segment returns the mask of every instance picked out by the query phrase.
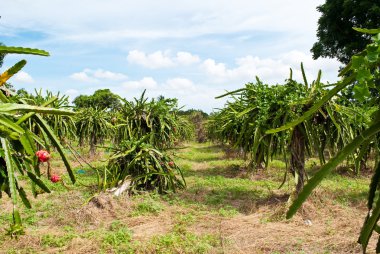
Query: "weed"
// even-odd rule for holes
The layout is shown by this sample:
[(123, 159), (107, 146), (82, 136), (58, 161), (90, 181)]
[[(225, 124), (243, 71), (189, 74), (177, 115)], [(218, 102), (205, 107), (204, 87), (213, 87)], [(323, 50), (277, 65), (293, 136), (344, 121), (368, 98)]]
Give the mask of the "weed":
[(220, 208), (218, 211), (218, 215), (222, 216), (223, 217), (232, 217), (240, 213), (234, 208), (229, 206), (224, 207), (226, 208)]
[(148, 214), (152, 214), (156, 215), (160, 212), (164, 210), (164, 207), (161, 202), (158, 201), (153, 198), (151, 197), (153, 196), (147, 196), (140, 202), (136, 204), (133, 213), (132, 211), (132, 216), (139, 216)]
[(278, 160), (274, 160), (269, 163), (269, 167), (277, 169), (285, 169), (286, 167), (286, 166), (285, 162)]
[(109, 231), (105, 233), (104, 233), (102, 241), (102, 250), (111, 250), (115, 253), (133, 253), (132, 247), (131, 243), (132, 235), (131, 231), (127, 228), (125, 227), (120, 227), (120, 225), (119, 221), (116, 223), (112, 225), (111, 224), (111, 228), (119, 227), (120, 228), (115, 231)]
[(40, 253), (35, 250), (31, 248), (26, 248), (22, 250), (20, 250), (17, 248), (12, 248), (6, 251), (7, 254), (29, 254)]
[(199, 236), (193, 233), (188, 232), (180, 233), (176, 232), (172, 232), (167, 234), (159, 236), (155, 236), (147, 245), (146, 249), (152, 252), (157, 253), (176, 253), (180, 250), (181, 253), (189, 253), (187, 254), (196, 253), (206, 253), (210, 250), (216, 247), (219, 243), (218, 238), (214, 235), (203, 235)]
[(77, 237), (77, 235), (73, 233), (67, 233), (64, 235), (60, 236), (48, 234), (42, 236), (41, 242), (43, 246), (52, 247), (62, 247), (68, 245), (71, 240), (76, 237)]

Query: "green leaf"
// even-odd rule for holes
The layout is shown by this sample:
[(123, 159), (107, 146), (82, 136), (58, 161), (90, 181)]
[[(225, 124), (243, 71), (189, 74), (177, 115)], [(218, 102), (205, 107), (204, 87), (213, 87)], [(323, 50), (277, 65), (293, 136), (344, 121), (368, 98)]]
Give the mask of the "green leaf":
[(379, 46), (372, 45), (371, 46), (367, 46), (367, 57), (368, 61), (372, 63), (377, 62), (379, 54), (378, 47)]
[(28, 199), (25, 191), (22, 187), (18, 187), (17, 189), (20, 197), (21, 197), (21, 199), (25, 206), (30, 209), (31, 207), (31, 205)]
[(49, 108), (45, 107), (28, 105), (24, 104), (10, 103), (2, 103), (4, 104), (0, 104), (0, 113), (5, 113), (17, 111), (25, 112), (42, 113), (52, 114), (65, 115), (73, 115), (76, 113), (74, 112), (69, 110), (65, 110), (53, 108)]
[(1, 143), (4, 153), (4, 157), (6, 164), (8, 176), (8, 182), (11, 196), (13, 205), (16, 206), (17, 204), (17, 198), (16, 193), (17, 193), (15, 176), (15, 172), (14, 165), (12, 162), (12, 156), (10, 147), (9, 142), (6, 138), (1, 138)]
[(215, 97), (215, 99), (218, 99), (229, 95), (238, 93), (243, 91), (247, 89), (245, 88), (241, 88), (243, 89), (239, 89), (229, 92), (228, 92), (222, 95)]
[(367, 206), (370, 211), (372, 209), (373, 201), (374, 203), (375, 194), (380, 182), (380, 162), (378, 162), (376, 167), (375, 172), (372, 177), (370, 185), (370, 188), (368, 196), (368, 201)]
[(373, 124), (348, 144), (339, 152), (337, 153), (335, 157), (329, 160), (329, 162), (322, 166), (318, 172), (310, 179), (303, 189), (299, 194), (297, 198), (290, 207), (287, 213), (286, 218), (288, 219), (292, 217), (311, 193), (316, 186), (335, 168), (349, 155), (353, 153), (362, 143), (376, 134), (380, 131), (380, 120)]
[(29, 171), (27, 171), (27, 174), (30, 179), (43, 190), (48, 193), (50, 193), (51, 192), (49, 188), (44, 184), (42, 180), (33, 173)]
[(370, 94), (368, 86), (364, 83), (359, 83), (355, 85), (353, 89), (354, 94), (354, 98), (358, 100), (359, 102), (363, 102), (364, 100), (370, 96)]
[(306, 86), (306, 88), (307, 90), (309, 86), (307, 80), (303, 65), (302, 61), (301, 63), (301, 70), (305, 86)]
[(45, 56), (49, 56), (49, 53), (46, 51), (37, 49), (18, 47), (4, 46), (0, 46), (0, 53), (4, 53), (8, 54), (12, 53), (19, 54), (29, 54)]
[(380, 214), (380, 195), (378, 195), (377, 201), (375, 206), (370, 215), (365, 222), (362, 229), (360, 235), (359, 240), (358, 242), (362, 245), (363, 251), (363, 253), (365, 253), (370, 238), (374, 229), (375, 229), (377, 221), (379, 220)]
[(351, 60), (353, 70), (354, 69), (358, 69), (362, 67), (365, 63), (365, 58), (362, 56), (353, 56)]
[(4, 126), (2, 125), (0, 125), (0, 137), (7, 137), (14, 140), (18, 140), (20, 138), (20, 134), (16, 132), (14, 132), (11, 130), (10, 130)]
[(353, 27), (354, 30), (362, 33), (372, 34), (376, 34), (380, 33), (380, 29), (369, 29), (363, 28)]
[(5, 117), (0, 115), (0, 124), (1, 124), (16, 132), (18, 132), (20, 134), (24, 134), (24, 129), (19, 126), (19, 125), (14, 123), (14, 122), (9, 119)]
[(366, 82), (367, 80), (371, 80), (373, 77), (369, 69), (365, 68), (361, 68), (359, 69), (358, 69), (357, 73), (357, 77), (356, 77), (359, 82), (362, 83)]
[(33, 150), (34, 145), (31, 142), (31, 137), (26, 133), (25, 133), (20, 137), (20, 141), (25, 150), (28, 155), (33, 156), (35, 155), (34, 148)]
[[(31, 112), (26, 114), (25, 114), (19, 119), (17, 119), (19, 120), (15, 123), (20, 124), (25, 121), (31, 117), (35, 114), (35, 112)], [(41, 106), (45, 107), (54, 102), (55, 101), (59, 100), (58, 99), (57, 97), (53, 97), (47, 101), (41, 105)], [(28, 104), (27, 102), (21, 99), (19, 100), (24, 104)]]
[(15, 74), (18, 72), (25, 66), (26, 62), (25, 60), (22, 60), (20, 61), (6, 71), (0, 75), (0, 86), (1, 86), (9, 79)]

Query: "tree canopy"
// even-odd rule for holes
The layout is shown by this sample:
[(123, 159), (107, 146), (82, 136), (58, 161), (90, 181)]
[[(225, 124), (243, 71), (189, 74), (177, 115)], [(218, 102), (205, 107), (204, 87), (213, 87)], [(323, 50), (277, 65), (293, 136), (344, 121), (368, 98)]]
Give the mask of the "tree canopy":
[[(6, 54), (4, 53), (0, 53), (0, 68), (3, 64), (3, 61)], [(4, 46), (4, 44), (0, 42), (0, 46)]]
[(317, 10), (323, 15), (319, 18), (318, 23), (317, 35), (318, 41), (313, 46), (311, 50), (314, 59), (321, 57), (337, 58), (340, 62), (347, 64), (349, 61), (351, 56), (363, 50), (370, 41), (370, 36), (358, 32), (352, 29), (354, 27), (374, 29), (380, 27), (380, 2), (372, 0), (326, 0), (325, 3), (317, 7)]
[(75, 98), (73, 102), (77, 108), (87, 108), (89, 107), (103, 109), (110, 109), (112, 110), (120, 108), (121, 105), (119, 97), (115, 94), (114, 94), (108, 89), (100, 89), (95, 91), (93, 95), (81, 95)]

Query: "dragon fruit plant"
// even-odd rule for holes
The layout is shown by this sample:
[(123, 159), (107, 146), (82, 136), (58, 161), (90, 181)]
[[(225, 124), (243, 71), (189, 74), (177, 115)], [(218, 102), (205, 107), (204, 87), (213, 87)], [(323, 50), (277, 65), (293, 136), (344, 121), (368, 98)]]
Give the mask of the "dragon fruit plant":
[[(14, 75), (23, 68), (26, 63), (26, 60), (21, 60), (12, 67), (0, 75), (0, 199), (3, 191), (11, 198), (13, 205), (13, 213), (11, 225), (8, 234), (12, 236), (16, 236), (24, 233), (18, 208), (20, 198), (26, 207), (30, 208), (31, 206), (26, 193), (19, 181), (17, 176), (21, 174), (27, 176), (31, 184), (34, 196), (37, 196), (37, 186), (45, 192), (50, 192), (49, 188), (45, 185), (41, 178), (40, 167), (40, 162), (47, 162), (50, 158), (50, 154), (44, 150), (37, 151), (37, 143), (41, 147), (48, 147), (55, 148), (60, 155), (66, 167), (72, 182), (76, 182), (74, 176), (61, 144), (55, 133), (40, 113), (47, 115), (73, 115), (73, 111), (47, 107), (58, 99), (53, 97), (39, 106), (33, 105), (29, 105), (26, 100), (16, 95), (5, 87), (5, 83)], [(48, 52), (42, 50), (26, 48), (14, 47), (0, 46), (0, 55), (16, 53), (17, 54), (30, 54), (48, 56)], [(40, 134), (44, 134), (44, 139), (39, 138), (29, 127), (34, 126), (33, 131), (38, 130)], [(59, 177), (54, 177), (51, 181), (59, 181)]]

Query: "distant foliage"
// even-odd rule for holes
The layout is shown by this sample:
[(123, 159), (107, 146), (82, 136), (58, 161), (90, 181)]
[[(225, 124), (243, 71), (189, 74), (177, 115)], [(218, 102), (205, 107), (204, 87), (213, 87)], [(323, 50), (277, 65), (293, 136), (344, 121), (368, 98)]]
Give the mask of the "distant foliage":
[[(6, 54), (7, 53), (0, 53), (0, 69), (2, 67), (4, 58), (5, 58)], [(4, 44), (0, 42), (0, 46), (4, 46)]]
[(77, 97), (73, 100), (73, 102), (78, 109), (83, 108), (92, 108), (105, 109), (113, 111), (118, 110), (120, 109), (121, 105), (120, 99), (118, 95), (114, 94), (108, 89), (100, 89), (95, 91), (93, 95), (81, 95)]
[(197, 109), (190, 109), (188, 110), (179, 110), (178, 113), (179, 115), (184, 116), (190, 116), (194, 114), (201, 114), (204, 119), (207, 119), (209, 115), (210, 114), (208, 114), (201, 110)]
[(195, 137), (198, 143), (203, 143), (207, 141), (207, 131), (205, 126), (207, 121), (208, 115), (201, 111), (195, 110), (196, 111), (192, 111), (188, 116), (189, 120), (193, 123), (195, 130)]

